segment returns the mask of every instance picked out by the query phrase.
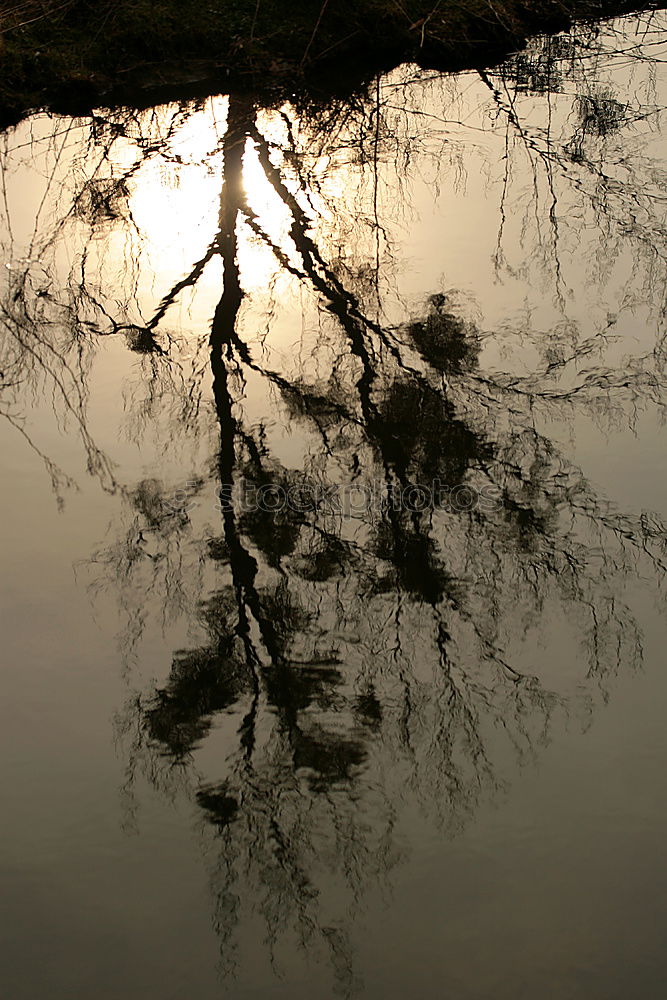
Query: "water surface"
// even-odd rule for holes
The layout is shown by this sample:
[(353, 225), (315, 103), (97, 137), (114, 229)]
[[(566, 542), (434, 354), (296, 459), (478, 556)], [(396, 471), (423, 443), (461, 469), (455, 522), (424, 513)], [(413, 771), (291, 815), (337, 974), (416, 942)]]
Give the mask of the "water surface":
[(502, 68), (448, 77), (402, 67), (375, 85), (366, 99), (310, 113), (260, 108), (238, 97), (74, 120), (37, 115), (2, 137), (0, 421), (5, 488), (2, 493), (3, 811), (2, 855), (3, 997), (254, 997), (659, 998), (665, 984), (664, 729), (665, 389), (667, 22), (654, 13), (537, 41)]

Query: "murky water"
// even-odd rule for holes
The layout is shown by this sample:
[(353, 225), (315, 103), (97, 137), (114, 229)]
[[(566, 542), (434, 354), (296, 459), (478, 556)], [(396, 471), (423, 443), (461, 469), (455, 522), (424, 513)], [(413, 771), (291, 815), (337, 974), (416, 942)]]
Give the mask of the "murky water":
[(1, 349), (3, 695), (2, 996), (10, 999), (250, 997), (662, 998), (667, 911), (664, 860), (665, 678), (665, 326), (667, 259), (667, 18), (658, 13), (540, 41), (500, 70), (447, 77), (400, 68), (360, 101), (315, 113), (261, 110), (238, 98), (81, 120), (35, 117), (3, 137)]

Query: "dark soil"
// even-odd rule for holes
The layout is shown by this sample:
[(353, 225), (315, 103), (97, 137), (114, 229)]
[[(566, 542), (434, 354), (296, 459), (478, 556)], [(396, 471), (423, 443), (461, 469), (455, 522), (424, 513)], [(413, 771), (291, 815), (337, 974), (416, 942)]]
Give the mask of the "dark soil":
[(5, 127), (37, 108), (79, 115), (96, 108), (123, 105), (142, 107), (167, 100), (223, 92), (250, 92), (266, 105), (290, 97), (317, 101), (361, 89), (376, 73), (406, 61), (443, 70), (490, 66), (523, 45), (530, 34), (565, 29), (578, 20), (591, 20), (645, 8), (646, 4), (599, 0), (350, 0), (111, 0), (1, 0), (0, 5), (0, 126)]

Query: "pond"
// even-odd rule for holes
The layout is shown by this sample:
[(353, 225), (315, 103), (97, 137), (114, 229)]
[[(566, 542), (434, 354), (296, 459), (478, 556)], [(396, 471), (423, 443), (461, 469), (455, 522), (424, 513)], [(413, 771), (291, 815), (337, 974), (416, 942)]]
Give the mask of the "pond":
[(667, 763), (664, 580), (667, 557), (664, 405), (667, 400), (667, 17), (657, 11), (540, 39), (498, 68), (450, 75), (403, 66), (375, 82), (366, 96), (318, 107), (263, 108), (238, 95), (75, 119), (37, 114), (1, 136), (0, 429), (4, 476), (2, 496), (3, 822), (2, 851), (3, 997), (169, 1000), (179, 998), (580, 998), (663, 997), (667, 970), (664, 770)]

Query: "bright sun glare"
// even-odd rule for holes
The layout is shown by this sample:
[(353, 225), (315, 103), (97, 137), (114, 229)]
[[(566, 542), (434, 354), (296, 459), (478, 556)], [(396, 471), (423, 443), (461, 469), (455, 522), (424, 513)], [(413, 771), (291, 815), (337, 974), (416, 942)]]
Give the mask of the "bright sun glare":
[[(206, 108), (189, 117), (169, 143), (170, 156), (147, 161), (133, 177), (130, 210), (139, 232), (135, 246), (142, 258), (141, 274), (150, 274), (150, 288), (145, 288), (144, 306), (163, 295), (190, 272), (195, 264), (203, 258), (217, 231), (221, 197), (224, 197), (223, 154), (222, 149), (226, 125), (226, 97), (210, 100)], [(248, 201), (259, 226), (271, 242), (291, 257), (294, 253), (289, 236), (289, 213), (265, 175), (252, 140), (247, 139), (242, 176)], [(280, 268), (270, 245), (242, 224), (239, 228), (239, 262), (244, 290), (248, 292), (265, 290)], [(197, 283), (196, 298), (203, 297), (202, 308), (188, 309), (191, 320), (197, 321), (220, 293), (221, 271), (213, 260)]]

